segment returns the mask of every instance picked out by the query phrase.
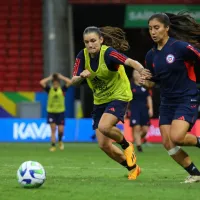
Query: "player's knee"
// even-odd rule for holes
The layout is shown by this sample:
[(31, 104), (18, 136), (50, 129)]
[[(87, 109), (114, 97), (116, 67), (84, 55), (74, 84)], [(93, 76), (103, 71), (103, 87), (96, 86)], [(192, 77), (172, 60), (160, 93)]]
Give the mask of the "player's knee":
[(106, 143), (99, 143), (99, 147), (102, 151), (106, 152), (106, 153), (110, 151), (111, 147), (112, 146)]
[(108, 136), (110, 133), (112, 127), (109, 125), (103, 124), (99, 124), (98, 128), (99, 130), (103, 135)]
[(180, 136), (176, 134), (174, 134), (170, 136), (170, 140), (176, 145), (182, 145), (184, 142), (184, 137)]
[(162, 142), (165, 149), (168, 150), (170, 149), (170, 144), (169, 139), (163, 139), (163, 141)]

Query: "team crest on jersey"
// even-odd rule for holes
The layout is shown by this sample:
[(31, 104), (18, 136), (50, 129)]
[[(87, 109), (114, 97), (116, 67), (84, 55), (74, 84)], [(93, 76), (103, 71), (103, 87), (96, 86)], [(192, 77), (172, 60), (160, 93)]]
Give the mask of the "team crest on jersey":
[(141, 87), (141, 90), (144, 92), (147, 90), (143, 87)]
[(175, 56), (171, 54), (169, 54), (168, 56), (167, 54), (166, 60), (169, 64), (173, 63), (175, 60)]

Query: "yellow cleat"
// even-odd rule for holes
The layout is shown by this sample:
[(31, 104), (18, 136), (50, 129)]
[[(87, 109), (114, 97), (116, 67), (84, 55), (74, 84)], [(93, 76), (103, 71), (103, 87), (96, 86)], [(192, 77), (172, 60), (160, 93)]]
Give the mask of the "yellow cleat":
[(54, 146), (53, 146), (48, 150), (51, 152), (52, 152), (56, 151), (56, 147)]
[(136, 164), (136, 168), (132, 169), (129, 173), (128, 178), (130, 180), (136, 180), (136, 178), (140, 175), (141, 171), (141, 168), (137, 165)]
[(126, 158), (127, 164), (130, 168), (131, 167), (135, 165), (136, 163), (136, 156), (134, 151), (134, 147), (132, 143), (129, 142), (129, 147), (128, 147), (124, 150), (124, 154)]
[(64, 143), (63, 142), (59, 142), (59, 148), (60, 150), (64, 150)]

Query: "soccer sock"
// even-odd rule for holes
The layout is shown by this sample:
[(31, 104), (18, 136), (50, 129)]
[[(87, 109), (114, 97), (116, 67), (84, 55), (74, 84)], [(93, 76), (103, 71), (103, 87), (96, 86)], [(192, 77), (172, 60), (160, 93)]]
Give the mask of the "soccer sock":
[(138, 153), (139, 152), (143, 152), (142, 147), (140, 144), (139, 146), (137, 146)]
[(54, 147), (55, 147), (55, 143), (53, 141), (51, 145)]
[(135, 168), (136, 166), (136, 164), (131, 167), (130, 168), (127, 164), (127, 161), (125, 160), (120, 163), (120, 164), (129, 170), (129, 171)]
[(194, 164), (195, 163), (191, 163), (188, 167), (184, 168), (190, 175), (193, 175), (200, 176), (200, 172), (196, 167)]
[(58, 141), (61, 142), (62, 141), (63, 133), (64, 132), (59, 132), (58, 137)]
[(129, 144), (123, 136), (123, 140), (117, 144), (120, 144), (122, 148), (123, 149), (127, 149), (125, 148), (129, 147)]
[(200, 137), (196, 137), (197, 139), (197, 143), (196, 145), (199, 149), (200, 147)]

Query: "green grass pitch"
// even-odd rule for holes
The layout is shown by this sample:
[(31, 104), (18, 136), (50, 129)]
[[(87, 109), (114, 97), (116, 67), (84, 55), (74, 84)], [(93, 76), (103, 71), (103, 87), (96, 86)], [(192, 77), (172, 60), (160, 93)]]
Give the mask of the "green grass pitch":
[[(99, 150), (97, 144), (71, 143), (65, 145), (65, 151), (58, 151), (52, 153), (48, 151), (49, 144), (10, 144), (0, 143), (0, 200), (88, 200), (123, 200), (127, 199), (132, 200), (180, 200), (199, 199), (200, 193), (200, 183), (188, 184), (181, 184), (188, 174), (170, 158), (167, 153), (161, 145), (155, 145), (144, 147), (144, 153), (138, 154), (138, 163), (142, 169), (142, 173), (135, 182), (127, 180), (127, 170), (107, 157), (104, 153)], [(19, 186), (16, 179), (16, 172), (21, 163), (30, 160), (39, 161), (45, 168), (47, 176), (47, 180), (41, 188), (37, 189), (24, 189)], [(196, 148), (185, 148), (190, 154), (195, 164), (200, 167), (200, 149)]]

